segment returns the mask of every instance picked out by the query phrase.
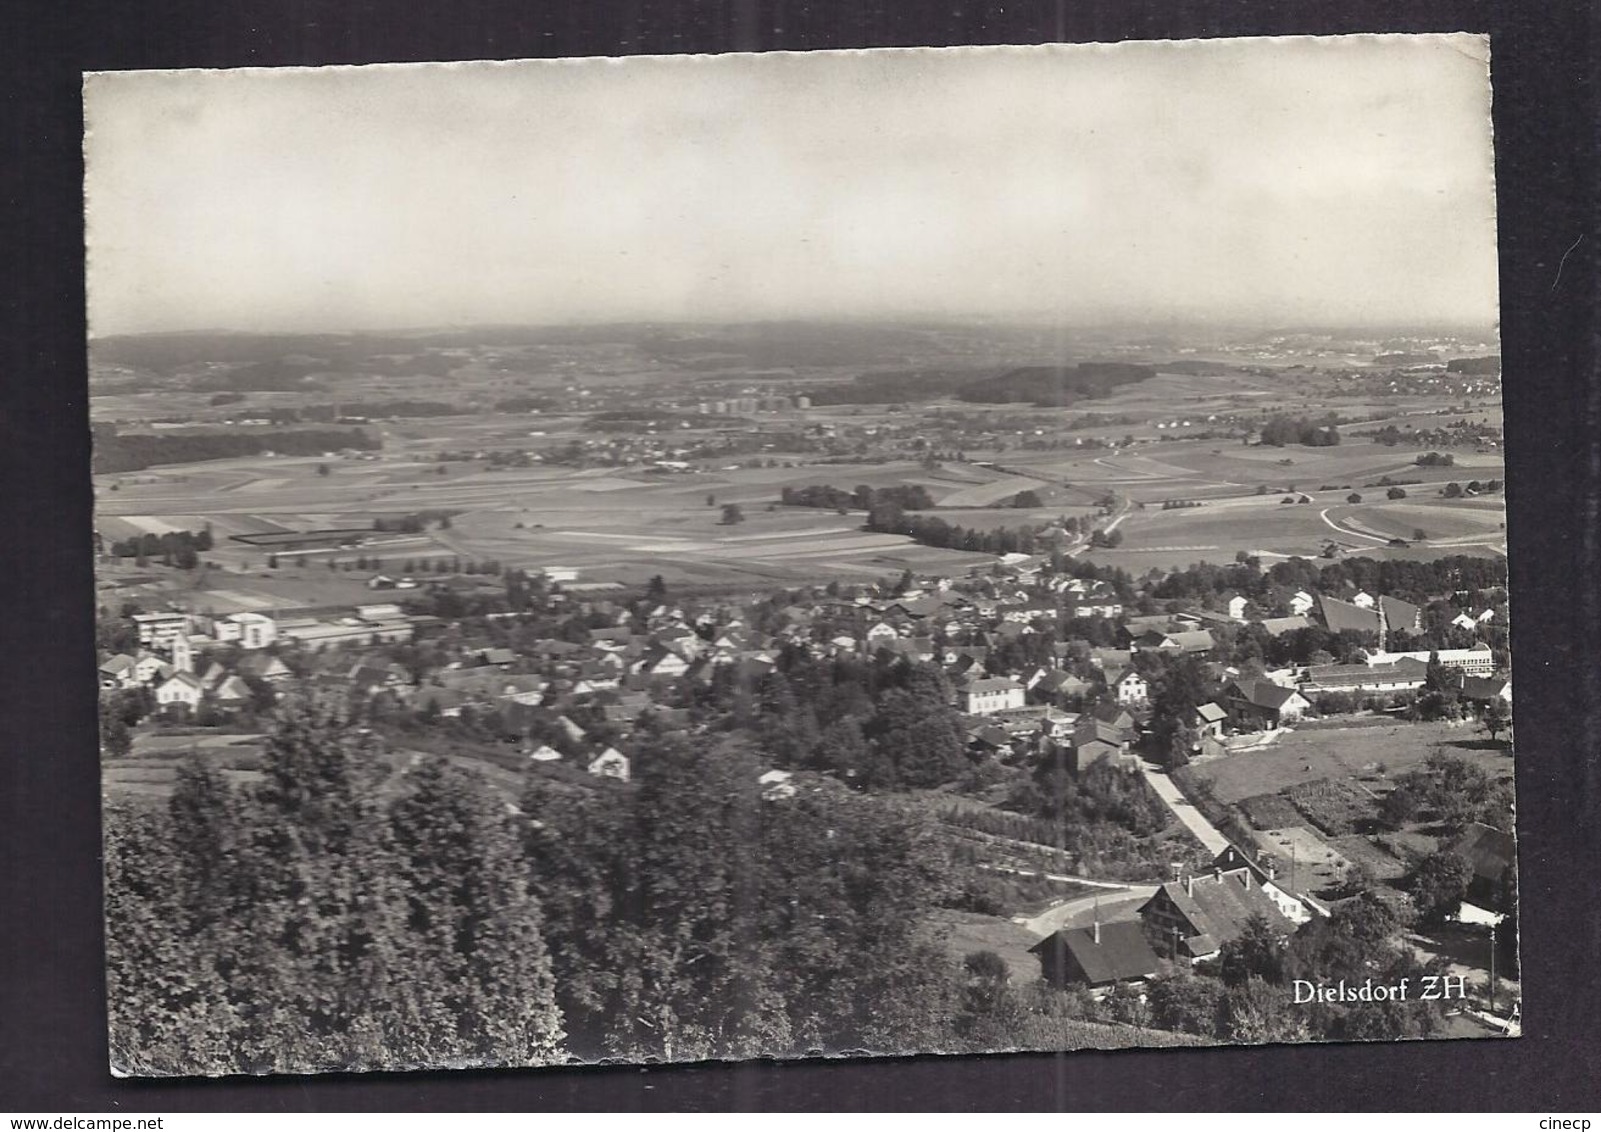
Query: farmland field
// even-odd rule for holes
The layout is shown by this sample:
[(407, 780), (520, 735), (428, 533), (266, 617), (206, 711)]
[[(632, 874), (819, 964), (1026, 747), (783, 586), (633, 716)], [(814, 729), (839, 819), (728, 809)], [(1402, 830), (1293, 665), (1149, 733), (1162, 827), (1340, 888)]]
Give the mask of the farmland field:
[(1504, 749), (1480, 750), (1482, 735), (1471, 725), (1440, 723), (1406, 723), (1380, 727), (1310, 729), (1293, 732), (1266, 749), (1199, 762), (1192, 767), (1195, 777), (1206, 783), (1221, 802), (1236, 802), (1258, 795), (1273, 794), (1321, 779), (1352, 782), (1393, 778), (1420, 765), (1438, 747), (1474, 763), (1498, 778), (1512, 775), (1512, 759)]

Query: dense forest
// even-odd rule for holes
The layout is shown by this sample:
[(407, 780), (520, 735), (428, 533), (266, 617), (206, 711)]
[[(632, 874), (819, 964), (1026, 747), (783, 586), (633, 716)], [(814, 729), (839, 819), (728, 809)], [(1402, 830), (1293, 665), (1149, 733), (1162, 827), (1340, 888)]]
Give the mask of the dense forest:
[(92, 469), (95, 473), (127, 473), (158, 465), (258, 455), (268, 451), (284, 455), (310, 456), (343, 449), (375, 450), (381, 447), (381, 441), (362, 430), (303, 429), (248, 432), (155, 434), (121, 434), (113, 426), (98, 426), (94, 433)]
[(1014, 990), (992, 954), (956, 960), (929, 930), (928, 911), (949, 902), (955, 869), (935, 823), (823, 778), (782, 799), (763, 795), (754, 748), (738, 735), (700, 744), (658, 738), (636, 751), (632, 783), (530, 776), (519, 793), (452, 759), (389, 756), (374, 736), (328, 706), (303, 704), (281, 711), (256, 783), (235, 786), (197, 760), (184, 766), (166, 804), (123, 802), (106, 810), (106, 894), (111, 1055), (119, 1070), (140, 1074), (285, 1072), (407, 1066), (534, 1065), (576, 1058), (681, 1059), (1129, 1044), (1140, 1039), (1096, 1024), (1094, 1003), (1041, 988)]

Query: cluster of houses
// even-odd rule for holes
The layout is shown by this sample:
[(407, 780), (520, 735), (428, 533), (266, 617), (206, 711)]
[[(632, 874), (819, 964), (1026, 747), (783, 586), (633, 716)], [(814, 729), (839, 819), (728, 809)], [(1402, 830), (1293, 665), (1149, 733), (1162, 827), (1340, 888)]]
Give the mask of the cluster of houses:
[[(1044, 978), (1058, 986), (1078, 986), (1099, 994), (1119, 985), (1140, 986), (1164, 971), (1217, 959), (1226, 945), (1242, 936), (1254, 919), (1282, 939), (1317, 917), (1328, 916), (1330, 908), (1297, 885), (1290, 864), (1265, 851), (1253, 857), (1228, 844), (1215, 859), (1210, 872), (1187, 875), (1161, 885), (1149, 898), (1131, 908), (1125, 905), (1104, 918), (1098, 904), (1072, 921), (1033, 945)], [(1473, 870), (1460, 920), (1492, 924), (1507, 912), (1505, 877), (1514, 866), (1515, 844), (1511, 834), (1474, 822), (1449, 847), (1470, 862)]]
[(1167, 967), (1192, 965), (1216, 958), (1226, 944), (1240, 937), (1255, 918), (1276, 934), (1287, 937), (1314, 917), (1328, 915), (1328, 908), (1314, 897), (1295, 888), (1278, 861), (1265, 855), (1253, 859), (1231, 845), (1218, 854), (1209, 873), (1187, 875), (1159, 886), (1151, 896), (1132, 910), (1103, 920), (1098, 908), (1091, 909), (1091, 923), (1063, 927), (1033, 945), (1044, 977), (1059, 986), (1080, 986), (1100, 992), (1119, 984), (1142, 984)]
[(98, 666), (99, 685), (107, 691), (149, 688), (159, 709), (195, 711), (204, 703), (225, 711), (245, 705), (255, 699), (251, 679), (270, 685), (292, 680), (294, 673), (277, 653), (285, 645), (314, 651), (331, 647), (410, 641), (423, 618), (409, 616), (393, 603), (359, 606), (348, 615), (330, 619), (305, 617), (277, 618), (258, 612), (240, 612), (217, 617), (174, 610), (137, 613), (129, 617), (138, 634), (138, 651), (107, 656)]
[[(140, 651), (105, 659), (99, 673), (104, 688), (151, 687), (159, 707), (235, 706), (251, 699), (250, 678), (270, 686), (294, 677), (282, 656), (303, 657), (296, 667), (370, 695), (384, 694), (417, 713), (449, 719), (469, 712), (506, 736), (525, 739), (532, 759), (583, 759), (595, 773), (627, 778), (627, 755), (614, 746), (646, 719), (668, 732), (689, 725), (670, 690), (724, 678), (753, 687), (774, 669), (782, 649), (799, 649), (814, 657), (897, 657), (940, 666), (949, 680), (972, 753), (1007, 758), (1053, 755), (1078, 773), (1103, 760), (1134, 770), (1136, 745), (1152, 692), (1135, 661), (1143, 652), (1197, 657), (1210, 667), (1224, 690), (1189, 721), (1202, 743), (1221, 740), (1227, 731), (1273, 730), (1315, 712), (1319, 698), (1331, 692), (1390, 693), (1422, 687), (1431, 659), (1460, 670), (1469, 697), (1510, 699), (1510, 682), (1498, 677), (1489, 645), (1432, 653), (1370, 651), (1362, 664), (1316, 665), (1245, 677), (1214, 659), (1220, 623), (1245, 624), (1250, 603), (1241, 595), (1223, 595), (1222, 609), (1146, 615), (1127, 614), (1119, 590), (1106, 580), (1050, 572), (1037, 557), (1015, 554), (1001, 557), (992, 572), (963, 579), (904, 577), (898, 586), (859, 586), (763, 611), (734, 602), (625, 602), (604, 591), (557, 592), (555, 606), (577, 630), (505, 647), (453, 625), (446, 660), (428, 672), (410, 672), (386, 656), (386, 646), (407, 642), (433, 622), (385, 601), (358, 607), (341, 617), (280, 617), (243, 612), (215, 618), (175, 611), (135, 614)], [(1347, 600), (1296, 591), (1279, 602), (1289, 616), (1253, 619), (1273, 635), (1311, 626), (1314, 614), (1328, 627), (1417, 630), (1419, 607), (1387, 596), (1351, 595)], [(1061, 638), (1060, 625), (1076, 618), (1108, 623), (1117, 643), (1104, 649)], [(533, 736), (553, 715), (567, 732), (565, 745)], [(600, 739), (590, 735), (596, 718), (605, 722)]]

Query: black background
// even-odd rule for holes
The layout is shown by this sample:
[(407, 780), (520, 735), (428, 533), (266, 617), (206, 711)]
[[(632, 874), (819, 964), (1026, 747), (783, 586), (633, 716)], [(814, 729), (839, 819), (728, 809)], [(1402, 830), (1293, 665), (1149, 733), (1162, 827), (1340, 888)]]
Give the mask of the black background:
[[(1597, 847), (1601, 670), (1597, 666), (1601, 383), (1596, 382), (1597, 13), (1584, 3), (1289, 3), (1090, 0), (1041, 5), (867, 1), (852, 5), (560, 0), (559, 4), (353, 0), (169, 0), (159, 3), (9, 4), (0, 9), (5, 125), (0, 160), (0, 470), (0, 1112), (295, 1110), (788, 1109), (1567, 1110), (1601, 1107), (1601, 891)], [(1521, 1040), (1072, 1054), (1064, 1055), (167, 1082), (115, 1081), (108, 1076), (104, 1029), (84, 325), (79, 83), (82, 70), (297, 64), (1374, 32), (1478, 31), (1491, 33), (1515, 618), (1525, 1035)]]

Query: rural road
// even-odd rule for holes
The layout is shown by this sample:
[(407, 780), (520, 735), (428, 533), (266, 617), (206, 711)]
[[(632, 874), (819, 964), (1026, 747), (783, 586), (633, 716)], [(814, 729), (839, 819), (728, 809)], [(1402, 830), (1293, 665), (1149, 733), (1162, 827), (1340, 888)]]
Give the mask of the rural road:
[(1329, 518), (1329, 508), (1325, 508), (1320, 511), (1320, 517), (1324, 523), (1337, 532), (1343, 535), (1367, 539), (1380, 544), (1386, 544), (1389, 540), (1344, 527)]
[(1078, 927), (1090, 925), (1098, 914), (1102, 923), (1131, 919), (1136, 909), (1155, 893), (1156, 885), (1143, 884), (1128, 886), (1118, 890), (1072, 898), (1055, 905), (1033, 917), (1017, 921), (1024, 928), (1039, 937), (1045, 937), (1065, 927)]
[(1169, 807), (1177, 819), (1197, 837), (1210, 853), (1215, 855), (1222, 852), (1230, 843), (1227, 838), (1200, 813), (1186, 798), (1171, 778), (1154, 764), (1142, 758), (1140, 762), (1141, 773), (1153, 790)]

